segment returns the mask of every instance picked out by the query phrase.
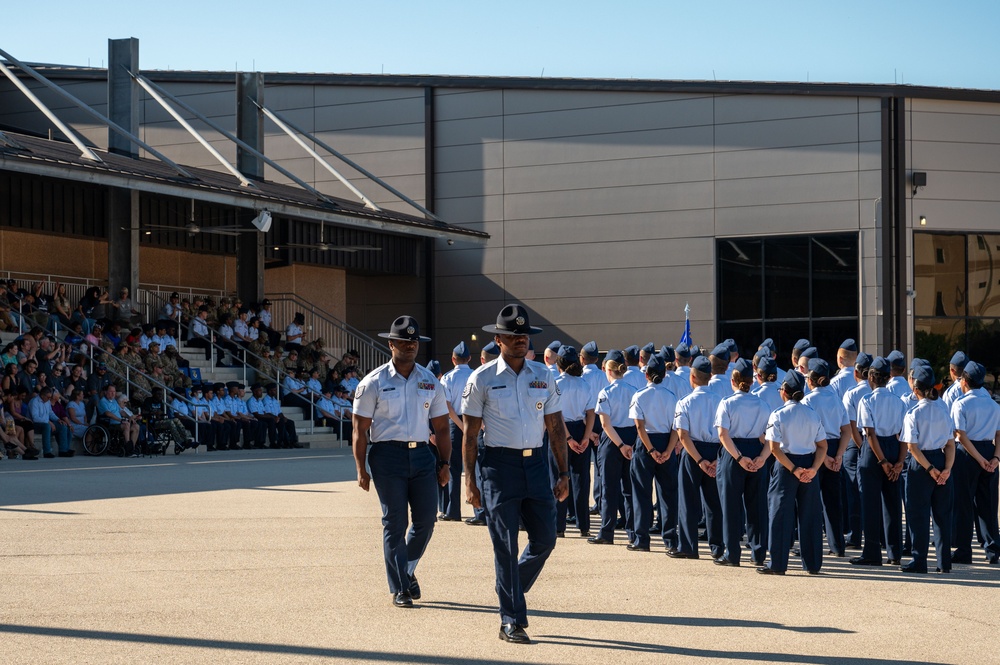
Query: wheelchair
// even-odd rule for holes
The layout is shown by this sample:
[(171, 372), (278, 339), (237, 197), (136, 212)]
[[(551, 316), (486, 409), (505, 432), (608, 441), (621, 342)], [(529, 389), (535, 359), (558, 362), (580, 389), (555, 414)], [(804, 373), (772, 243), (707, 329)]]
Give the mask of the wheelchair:
[[(158, 421), (147, 419), (143, 419), (143, 424), (137, 444), (140, 454), (144, 456), (148, 456), (165, 455), (168, 448), (174, 441), (169, 429), (160, 426)], [(174, 454), (179, 454), (180, 449), (176, 449)]]
[(83, 446), (86, 453), (92, 456), (99, 456), (104, 454), (115, 455), (123, 458), (126, 454), (124, 434), (118, 426), (114, 426), (104, 420), (89, 426), (83, 437)]

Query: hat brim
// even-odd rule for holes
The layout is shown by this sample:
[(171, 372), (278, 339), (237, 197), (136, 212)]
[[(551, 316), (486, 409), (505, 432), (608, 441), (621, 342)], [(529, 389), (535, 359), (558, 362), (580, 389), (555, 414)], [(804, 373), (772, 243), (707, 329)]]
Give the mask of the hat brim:
[(378, 333), (378, 336), (382, 338), (401, 341), (410, 341), (427, 342), (431, 341), (431, 338), (423, 336), (416, 336), (416, 338), (403, 336), (390, 333)]
[(483, 326), (482, 330), (489, 333), (500, 335), (532, 335), (542, 333), (543, 329), (532, 326), (528, 326), (527, 330), (516, 331), (507, 329), (502, 329), (495, 325)]

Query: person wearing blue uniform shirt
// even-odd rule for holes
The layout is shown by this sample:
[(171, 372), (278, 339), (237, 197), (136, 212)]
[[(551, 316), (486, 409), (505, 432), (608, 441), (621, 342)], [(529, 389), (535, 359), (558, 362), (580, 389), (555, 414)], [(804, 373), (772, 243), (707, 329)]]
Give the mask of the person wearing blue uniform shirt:
[(678, 545), (676, 552), (666, 552), (671, 558), (698, 559), (698, 523), (704, 512), (710, 550), (713, 560), (723, 556), (722, 516), (716, 476), (720, 443), (715, 418), (721, 400), (718, 394), (707, 387), (711, 376), (712, 364), (707, 357), (699, 356), (693, 360), (690, 377), (693, 392), (678, 402), (675, 409), (674, 426), (683, 447), (679, 460)]
[(204, 395), (207, 389), (203, 384), (192, 385), (191, 404), (191, 418), (197, 422), (198, 441), (210, 450), (214, 450), (219, 426), (212, 421), (210, 404)]
[(690, 385), (690, 377), (692, 358), (690, 346), (686, 343), (681, 342), (675, 348), (675, 363), (676, 367), (674, 373), (682, 378), (684, 382)]
[(500, 350), (497, 344), (491, 341), (481, 349), (480, 363), (483, 365), (499, 357)]
[[(601, 366), (600, 354), (597, 342), (592, 340), (585, 344), (580, 351), (579, 359), (583, 369), (582, 377), (587, 383), (591, 390), (591, 408), (596, 407), (597, 401), (600, 391), (609, 385), (606, 375)], [(594, 503), (588, 512), (592, 515), (600, 514), (602, 499), (601, 463), (596, 452), (602, 430), (599, 418), (595, 418), (595, 420), (590, 442), (594, 464), (592, 491)]]
[(782, 406), (783, 402), (780, 395), (780, 391), (777, 373), (778, 369), (774, 360), (768, 357), (764, 357), (758, 362), (757, 369), (757, 377), (758, 387), (752, 392), (767, 405), (769, 411), (773, 412)]
[[(900, 565), (902, 553), (902, 489), (900, 478), (907, 448), (900, 444), (898, 437), (902, 429), (906, 405), (886, 388), (890, 375), (890, 364), (885, 358), (875, 357), (868, 371), (868, 383), (873, 392), (861, 398), (858, 406), (857, 427), (864, 435), (865, 444), (861, 449), (858, 467), (860, 489), (862, 530), (864, 540), (862, 554), (850, 560), (852, 565), (882, 566), (881, 545), (883, 537), (890, 565)], [(880, 523), (884, 533), (879, 534)]]
[(913, 560), (901, 566), (901, 571), (909, 573), (926, 573), (929, 545), (929, 521), (933, 516), (938, 572), (947, 573), (952, 571), (951, 549), (953, 494), (953, 483), (951, 473), (955, 459), (954, 431), (952, 422), (945, 412), (934, 404), (934, 373), (928, 366), (921, 366), (911, 371), (910, 378), (914, 393), (919, 399), (918, 405), (905, 414), (900, 440), (907, 445), (910, 454), (906, 499), (907, 528), (911, 535)]
[(775, 344), (771, 338), (767, 338), (759, 345), (758, 350), (768, 354), (775, 363), (775, 372), (777, 385), (776, 388), (780, 385), (785, 372), (777, 366), (777, 353)]
[(793, 346), (790, 357), (791, 361), (790, 371), (795, 371), (799, 364), (799, 360), (801, 353), (812, 346), (809, 340), (801, 337)]
[(859, 468), (860, 455), (865, 442), (857, 423), (859, 403), (861, 399), (872, 392), (867, 380), (868, 369), (872, 362), (872, 358), (868, 353), (860, 352), (855, 361), (854, 370), (855, 385), (847, 390), (842, 400), (847, 415), (852, 436), (843, 457), (843, 472), (846, 516), (845, 523), (845, 545), (849, 548), (860, 548), (862, 543), (861, 502)]
[[(673, 393), (678, 401), (688, 395), (692, 392), (689, 375), (682, 376), (676, 373), (676, 354), (674, 348), (667, 346), (662, 346), (658, 354), (664, 361), (666, 369), (666, 373), (663, 379), (663, 383)], [(671, 418), (673, 414), (668, 414)]]
[(638, 345), (632, 345), (625, 348), (623, 352), (627, 368), (622, 378), (634, 388), (639, 390), (646, 386), (646, 379), (639, 365), (640, 359), (640, 351)]
[(969, 360), (965, 353), (961, 351), (957, 351), (952, 357), (949, 364), (949, 372), (951, 383), (942, 396), (942, 402), (950, 414), (953, 404), (964, 395), (961, 386), (961, 379), (965, 366), (968, 364)]
[(810, 408), (802, 403), (805, 380), (797, 371), (788, 371), (782, 383), (780, 391), (785, 405), (770, 415), (765, 436), (775, 461), (768, 489), (768, 548), (770, 552), (769, 563), (756, 569), (761, 574), (784, 575), (787, 570), (788, 556), (793, 543), (793, 532), (797, 516), (802, 567), (810, 574), (818, 574), (822, 565), (822, 511), (820, 493), (816, 476), (826, 457), (827, 437), (820, 417)]
[(650, 551), (651, 531), (653, 521), (653, 491), (655, 485), (660, 521), (660, 535), (668, 552), (677, 549), (678, 479), (678, 436), (673, 427), (673, 414), (676, 408), (677, 398), (663, 378), (667, 375), (666, 362), (657, 354), (650, 357), (645, 370), (648, 386), (632, 396), (628, 415), (635, 423), (637, 435), (631, 467), (632, 494), (634, 522), (634, 537), (627, 549), (634, 551)]
[[(491, 341), (482, 348), (480, 358), (481, 366), (498, 358), (500, 354), (500, 348), (495, 342)], [(474, 526), (486, 526), (485, 511), (482, 507), (473, 509), (473, 515), (465, 520), (466, 524)], [(477, 435), (477, 438), (480, 448), (484, 445), (484, 433), (481, 428)], [(478, 461), (474, 478), (479, 479)]]
[(764, 437), (771, 410), (760, 398), (750, 392), (753, 376), (752, 362), (746, 359), (738, 359), (731, 374), (731, 383), (734, 393), (720, 402), (714, 421), (724, 450), (718, 455), (717, 480), (722, 512), (725, 553), (713, 561), (719, 566), (739, 566), (741, 558), (741, 539), (745, 519), (747, 536), (753, 562), (758, 566), (763, 565), (767, 546), (767, 515), (765, 463), (770, 456), (770, 450), (764, 444)]
[(652, 356), (656, 353), (655, 343), (649, 342), (639, 349), (639, 369), (645, 376), (645, 368)]
[[(475, 370), (464, 388), (462, 405), (465, 435), (463, 441), (467, 498), (474, 507), (485, 507), (487, 523), (493, 547), (501, 623), (499, 638), (507, 642), (522, 644), (531, 642), (525, 630), (528, 623), (524, 594), (533, 586), (556, 543), (556, 503), (568, 497), (568, 480), (566, 430), (562, 417), (559, 390), (545, 366), (526, 359), (530, 335), (540, 333), (541, 329), (531, 326), (527, 310), (519, 304), (509, 304), (501, 310), (494, 325), (484, 326), (482, 330), (492, 334), (501, 351), (500, 358)], [(548, 432), (550, 449), (558, 465), (558, 480), (552, 488), (542, 441), (543, 430)], [(519, 556), (518, 538), (519, 524), (523, 525), (529, 542)], [(485, 425), (484, 443), (480, 450), (476, 434)], [(474, 478), (477, 458), (481, 457), (479, 482)]]
[(555, 340), (548, 345), (543, 353), (543, 361), (546, 366), (552, 373), (554, 378), (559, 375), (559, 371), (557, 364), (558, 351), (563, 346), (562, 342), (558, 340)]
[[(569, 497), (557, 504), (557, 536), (564, 534), (569, 513), (574, 514), (581, 537), (589, 537), (590, 527), (589, 501), (591, 476), (590, 472), (592, 451), (590, 440), (595, 419), (594, 406), (590, 385), (582, 378), (582, 368), (579, 363), (579, 355), (574, 347), (564, 345), (557, 351), (557, 366), (560, 373), (555, 382), (561, 395), (563, 419), (566, 427), (568, 468), (570, 473), (569, 484)], [(558, 459), (550, 452), (550, 471), (553, 487), (558, 480)]]
[(436, 360), (430, 360), (425, 367), (440, 381), (440, 380), (443, 375), (442, 368), (440, 362)]
[(902, 399), (906, 397), (910, 391), (909, 385), (906, 375), (906, 363), (905, 356), (900, 350), (893, 350), (884, 358), (890, 363), (890, 379), (886, 386), (889, 391), (898, 397)]
[(988, 563), (1000, 564), (1000, 535), (998, 531), (998, 467), (1000, 455), (1000, 408), (988, 393), (982, 389), (986, 374), (985, 367), (977, 362), (968, 362), (960, 379), (963, 396), (954, 403), (951, 414), (958, 443), (954, 472), (955, 501), (954, 512), (955, 549), (952, 559), (953, 563), (972, 563), (972, 535), (974, 520), (978, 520), (978, 525)]
[(707, 387), (718, 395), (720, 401), (727, 398), (733, 394), (732, 385), (729, 376), (730, 352), (729, 347), (726, 343), (721, 343), (715, 347), (709, 356), (709, 360), (711, 365), (711, 377)]
[(634, 422), (629, 416), (629, 409), (633, 395), (637, 392), (633, 385), (626, 380), (626, 357), (620, 350), (610, 349), (605, 356), (604, 369), (610, 385), (599, 393), (595, 413), (601, 420), (602, 432), (597, 452), (600, 459), (602, 488), (601, 525), (597, 535), (587, 541), (592, 544), (612, 544), (620, 508), (624, 508), (626, 533), (630, 544), (634, 534), (634, 522), (630, 466), (637, 435)]
[[(271, 447), (294, 448), (303, 448), (302, 444), (298, 440), (298, 435), (293, 422), (284, 415), (281, 410), (281, 404), (278, 398), (278, 383), (271, 382), (265, 386), (267, 392), (263, 401), (265, 412), (273, 418), (276, 434), (276, 442), (272, 441)], [(347, 395), (346, 388), (344, 392), (339, 393), (343, 398)], [(350, 446), (353, 440), (352, 436), (348, 441)]]
[[(418, 322), (411, 316), (403, 315), (393, 320), (389, 333), (379, 333), (379, 337), (388, 338), (392, 359), (367, 374), (355, 391), (353, 422), (353, 448), (359, 486), (367, 492), (373, 482), (382, 508), (384, 557), (389, 588), (396, 607), (411, 607), (422, 595), (415, 574), (415, 570), (429, 543), (436, 521), (438, 486), (445, 486), (449, 479), (450, 438), (448, 434), (446, 397), (437, 378), (428, 370), (415, 362), (419, 343), (431, 340), (420, 335)], [(428, 443), (428, 420), (436, 437), (436, 450)], [(407, 534), (408, 512), (412, 515), (412, 523)]]
[(472, 373), (469, 363), (471, 354), (467, 344), (463, 341), (453, 348), (451, 360), (453, 368), (441, 378), (442, 389), (444, 390), (448, 409), (451, 446), (451, 454), (449, 462), (451, 473), (448, 485), (440, 490), (438, 519), (444, 521), (461, 521), (461, 497), (462, 446), (463, 430), (461, 408), (461, 396), (468, 379)]
[(830, 554), (839, 557), (846, 556), (843, 516), (843, 496), (841, 470), (846, 449), (852, 438), (849, 421), (841, 398), (829, 384), (829, 365), (824, 359), (814, 358), (809, 360), (807, 381), (810, 391), (802, 400), (802, 404), (810, 407), (820, 416), (827, 438), (826, 458), (819, 470), (818, 478)]
[(839, 370), (830, 380), (830, 386), (837, 395), (841, 401), (847, 391), (856, 385), (857, 381), (855, 377), (855, 364), (859, 351), (855, 340), (850, 338), (843, 341), (837, 352), (836, 360)]

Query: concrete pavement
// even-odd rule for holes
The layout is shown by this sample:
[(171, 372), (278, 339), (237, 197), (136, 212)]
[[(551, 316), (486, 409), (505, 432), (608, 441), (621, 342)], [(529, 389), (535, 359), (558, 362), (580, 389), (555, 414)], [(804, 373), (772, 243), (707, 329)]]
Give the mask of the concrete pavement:
[(706, 556), (696, 561), (670, 560), (661, 551), (629, 553), (623, 545), (592, 546), (573, 534), (560, 541), (535, 588), (528, 594), (531, 646), (499, 642), (491, 548), (485, 528), (440, 522), (418, 573), (424, 597), (412, 611), (392, 608), (382, 561), (380, 512), (376, 496), (357, 489), (350, 450), (234, 452), (136, 460), (103, 457), (0, 462), (0, 663), (222, 663), (392, 662), (407, 663), (804, 663), (817, 665), (1000, 662), (996, 638), (1000, 624), (1000, 568), (985, 565), (980, 552), (973, 566), (956, 565), (953, 575), (906, 576), (891, 568), (856, 570), (844, 560), (827, 558), (818, 578), (793, 569), (786, 577), (761, 577), (749, 566), (719, 569)]

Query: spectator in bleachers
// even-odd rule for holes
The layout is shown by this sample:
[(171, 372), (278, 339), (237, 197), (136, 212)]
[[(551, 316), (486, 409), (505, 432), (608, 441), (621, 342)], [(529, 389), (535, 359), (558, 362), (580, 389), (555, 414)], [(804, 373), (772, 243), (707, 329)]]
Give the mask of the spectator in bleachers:
[(346, 389), (350, 399), (353, 400), (355, 391), (360, 381), (357, 376), (358, 372), (357, 367), (347, 367), (341, 382)]
[(297, 370), (289, 368), (283, 381), (282, 388), (283, 396), (280, 403), (285, 406), (302, 408), (308, 421), (312, 419), (312, 401), (310, 398), (310, 393), (304, 381), (299, 378)]
[(137, 456), (135, 445), (138, 439), (139, 431), (138, 423), (134, 423), (132, 419), (122, 412), (117, 399), (117, 390), (114, 385), (107, 385), (96, 407), (99, 419), (110, 427), (120, 428), (126, 442), (125, 446), (126, 456), (133, 457)]
[(162, 322), (165, 328), (167, 322), (174, 322), (179, 324), (181, 321), (182, 310), (180, 304), (180, 298), (178, 292), (172, 292), (169, 297), (167, 303), (164, 304), (159, 313), (159, 320), (157, 323), (157, 329)]
[(272, 349), (278, 345), (280, 341), (281, 333), (273, 328), (273, 323), (271, 311), (271, 302), (268, 298), (261, 301), (257, 311), (257, 316), (260, 320), (260, 329), (261, 333), (265, 338), (264, 343), (268, 345)]
[(18, 360), (18, 351), (17, 346), (13, 343), (9, 343), (4, 346), (2, 352), (0, 352), (0, 364), (4, 367), (12, 363), (16, 365), (20, 364)]
[(106, 364), (102, 362), (97, 362), (95, 366), (94, 372), (87, 377), (85, 388), (85, 395), (87, 399), (88, 417), (88, 421), (92, 418), (100, 400), (108, 387), (112, 385), (112, 378), (107, 372), (107, 368)]
[(231, 303), (229, 297), (222, 297), (219, 301), (216, 311), (215, 316), (216, 321), (220, 323), (226, 314), (231, 314)]
[(71, 395), (71, 399), (68, 403), (66, 407), (67, 416), (70, 423), (70, 432), (72, 437), (83, 438), (88, 426), (87, 411), (86, 404), (84, 400), (84, 392), (82, 389), (74, 388)]
[(150, 396), (143, 401), (142, 408), (142, 413), (146, 421), (146, 427), (154, 432), (165, 431), (169, 432), (174, 445), (174, 453), (179, 454), (182, 450), (197, 447), (179, 418), (169, 416), (162, 388), (154, 387)]
[(28, 403), (28, 393), (22, 387), (14, 386), (10, 392), (5, 392), (4, 396), (6, 413), (13, 417), (16, 427), (20, 427), (24, 433), (25, 445), (37, 449), (34, 443), (34, 430), (33, 423), (28, 413), (27, 405)]
[(18, 345), (17, 361), (19, 365), (23, 366), (34, 354), (37, 349), (37, 343), (31, 334), (26, 334), (15, 340)]
[(25, 362), (22, 370), (18, 375), (18, 386), (26, 390), (29, 395), (33, 395), (41, 382), (42, 387), (44, 387), (44, 381), (37, 372), (38, 362), (32, 358)]
[[(205, 355), (205, 361), (211, 361), (213, 348), (212, 343), (215, 338), (209, 327), (207, 322), (209, 313), (209, 308), (205, 305), (201, 305), (196, 317), (192, 321), (188, 342), (188, 346), (204, 349)], [(218, 361), (221, 362), (221, 352), (217, 351)]]
[(229, 449), (233, 436), (233, 427), (232, 418), (227, 412), (223, 398), (225, 394), (225, 385), (221, 383), (207, 384), (204, 389), (205, 398), (208, 402), (212, 422), (215, 424), (215, 447), (208, 449), (223, 451)]
[(7, 290), (6, 285), (0, 282), (0, 331), (12, 331), (17, 330), (17, 325), (11, 313), (11, 309), (9, 301), (7, 297)]
[[(196, 423), (192, 411), (193, 405), (189, 406), (187, 402), (175, 393), (169, 404), (170, 408), (170, 415), (180, 423), (194, 439), (202, 436), (204, 432), (202, 431), (197, 432)], [(191, 447), (197, 447), (197, 443), (192, 442)], [(192, 392), (192, 401), (194, 398), (194, 392)], [(198, 393), (200, 396), (200, 389)]]
[[(181, 389), (185, 390), (191, 387), (192, 382), (189, 376), (182, 371), (180, 363), (181, 359), (174, 345), (168, 345), (165, 351), (161, 356), (161, 362), (164, 372), (170, 380), (169, 385), (176, 389)], [(187, 361), (183, 361), (188, 365)]]
[(26, 292), (18, 287), (16, 280), (10, 278), (7, 282), (7, 289), (6, 294), (12, 318), (15, 324), (14, 328), (18, 328), (18, 323), (21, 319), (22, 302)]
[(232, 340), (245, 348), (249, 347), (251, 341), (250, 337), (248, 321), (249, 315), (249, 309), (245, 307), (241, 307), (238, 311), (235, 319), (232, 324), (233, 332)]
[(84, 339), (83, 324), (79, 321), (72, 321), (70, 329), (65, 338), (65, 342), (73, 347), (78, 347), (82, 344)]
[(58, 456), (63, 457), (71, 457), (74, 453), (69, 446), (69, 431), (66, 426), (52, 410), (52, 393), (51, 388), (43, 387), (38, 394), (31, 398), (28, 405), (29, 416), (31, 419), (36, 438), (40, 436), (42, 440), (42, 449), (44, 458), (54, 458), (55, 456), (52, 451), (52, 435), (56, 434), (58, 446)]
[(90, 332), (84, 335), (84, 343), (95, 349), (101, 348), (103, 341), (103, 325), (100, 323), (95, 323), (92, 327)]
[(126, 326), (130, 326), (133, 318), (137, 313), (134, 301), (130, 297), (128, 287), (122, 287), (119, 292), (119, 297), (110, 303), (113, 309), (113, 321), (119, 322)]
[(84, 334), (89, 334), (97, 322), (97, 308), (111, 301), (110, 300), (106, 291), (102, 291), (97, 286), (92, 286), (87, 289), (83, 297), (79, 300), (76, 308), (72, 316), (72, 320), (81, 324)]
[(49, 331), (50, 319), (50, 315), (52, 308), (53, 294), (48, 294), (43, 292), (43, 282), (37, 282), (33, 290), (31, 303), (33, 310), (30, 315), (35, 324)]
[(60, 395), (64, 395), (68, 384), (68, 373), (64, 362), (57, 362), (52, 368), (47, 383), (53, 390), (58, 392)]
[(347, 367), (357, 366), (359, 359), (359, 355), (357, 351), (353, 350), (348, 350), (343, 354), (342, 358), (334, 367), (338, 374), (343, 376)]
[(103, 335), (104, 339), (111, 343), (113, 347), (117, 348), (119, 344), (123, 341), (123, 335), (120, 321), (116, 320), (111, 322), (108, 330), (105, 330)]
[[(298, 441), (298, 436), (293, 422), (286, 417), (281, 411), (281, 406), (278, 396), (278, 383), (271, 382), (266, 385), (267, 394), (264, 398), (264, 410), (274, 417), (278, 446), (284, 448), (301, 448), (302, 446)], [(275, 448), (273, 440), (271, 446)]]
[(190, 300), (183, 298), (180, 305), (181, 309), (180, 324), (176, 331), (175, 331), (179, 340), (188, 338), (185, 332), (189, 328), (192, 318), (197, 310), (193, 309)]
[(301, 369), (299, 358), (299, 354), (297, 349), (289, 349), (287, 356), (281, 359), (279, 364), (286, 373), (290, 370), (297, 372)]
[(322, 417), (317, 420), (317, 425), (331, 427), (338, 433), (338, 437), (349, 442), (353, 441), (352, 412), (352, 407), (350, 402), (344, 398), (345, 390), (341, 384), (334, 387), (328, 386), (324, 388), (323, 399), (316, 405)]
[(221, 440), (223, 435), (220, 423), (215, 421), (208, 397), (213, 396), (211, 384), (198, 384), (193, 387), (192, 402), (192, 416), (198, 423), (199, 441), (206, 446), (208, 450), (215, 450), (216, 441)]
[(139, 339), (139, 343), (142, 350), (146, 351), (153, 340), (155, 332), (155, 325), (150, 323), (141, 325), (142, 333)]
[(60, 325), (66, 328), (71, 328), (71, 318), (73, 314), (73, 309), (67, 296), (65, 286), (59, 282), (56, 282), (52, 299), (51, 314), (56, 317)]
[(0, 386), (4, 395), (10, 394), (16, 391), (19, 381), (18, 375), (20, 371), (20, 366), (15, 362), (4, 364), (3, 376), (0, 380)]
[(216, 343), (223, 349), (229, 352), (234, 360), (239, 360), (242, 356), (241, 348), (236, 343), (233, 339), (234, 332), (232, 326), (232, 314), (227, 312), (220, 316), (219, 326), (217, 330)]
[(38, 459), (39, 452), (32, 444), (33, 432), (27, 438), (24, 428), (17, 424), (14, 416), (8, 412), (8, 408), (13, 396), (4, 395), (0, 402), (0, 438), (4, 443), (8, 454), (20, 455), (22, 459), (29, 460)]
[(142, 329), (139, 327), (131, 327), (125, 339), (125, 341), (129, 343), (130, 346), (135, 346), (141, 348), (140, 342), (142, 335)]
[(299, 312), (294, 315), (293, 320), (286, 328), (285, 337), (285, 346), (286, 350), (291, 351), (292, 349), (301, 350), (302, 345), (306, 343), (305, 334), (305, 319), (303, 313)]
[(64, 396), (71, 397), (75, 390), (85, 391), (87, 378), (84, 374), (83, 365), (72, 365), (70, 368), (68, 365), (68, 374), (66, 378), (66, 384), (63, 392)]

